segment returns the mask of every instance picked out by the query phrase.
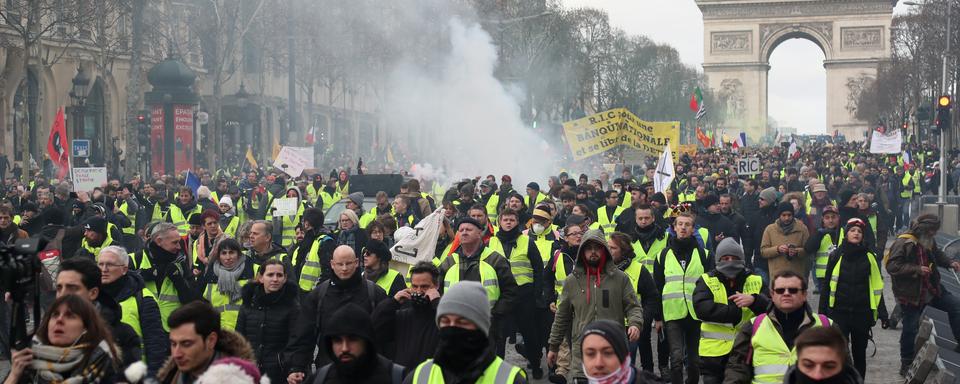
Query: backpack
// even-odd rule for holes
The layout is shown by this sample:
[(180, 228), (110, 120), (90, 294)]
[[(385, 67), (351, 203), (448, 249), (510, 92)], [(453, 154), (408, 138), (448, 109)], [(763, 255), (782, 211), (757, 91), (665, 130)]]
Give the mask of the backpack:
[[(321, 317), (323, 313), (321, 311), (323, 300), (330, 286), (330, 281), (328, 280), (320, 284), (317, 288), (318, 292), (317, 313), (315, 323), (316, 328), (315, 332), (316, 336), (315, 344), (320, 345), (320, 339), (322, 335), (321, 330)], [(377, 285), (369, 280), (363, 279), (367, 292), (371, 316), (376, 305), (376, 301), (375, 301)]]

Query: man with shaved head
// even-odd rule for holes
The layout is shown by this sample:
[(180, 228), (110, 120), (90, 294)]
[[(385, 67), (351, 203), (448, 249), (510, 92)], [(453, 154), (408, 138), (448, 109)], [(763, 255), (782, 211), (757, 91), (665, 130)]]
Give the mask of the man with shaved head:
[[(332, 314), (349, 303), (354, 303), (371, 315), (374, 307), (387, 296), (383, 289), (361, 276), (359, 259), (353, 249), (345, 244), (335, 248), (329, 265), (323, 267), (332, 269), (331, 278), (321, 283), (302, 299), (300, 315), (286, 349), (286, 359), (289, 363), (288, 382), (294, 384), (302, 383), (307, 376), (311, 376), (310, 367), (311, 358), (316, 362), (316, 366), (321, 367), (331, 362), (325, 347), (320, 344), (323, 339), (323, 331)], [(315, 350), (320, 350), (314, 359)]]

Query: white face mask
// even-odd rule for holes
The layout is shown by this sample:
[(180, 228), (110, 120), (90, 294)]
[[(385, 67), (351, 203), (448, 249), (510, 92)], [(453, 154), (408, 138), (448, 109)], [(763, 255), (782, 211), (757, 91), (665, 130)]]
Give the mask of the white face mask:
[(538, 235), (543, 233), (545, 230), (546, 229), (544, 225), (539, 223), (534, 223), (532, 227), (534, 233)]

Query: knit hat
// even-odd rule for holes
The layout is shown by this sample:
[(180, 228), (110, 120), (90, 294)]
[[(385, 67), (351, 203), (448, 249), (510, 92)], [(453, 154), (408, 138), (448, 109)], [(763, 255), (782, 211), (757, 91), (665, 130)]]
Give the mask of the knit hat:
[(491, 323), (490, 306), (486, 290), (480, 283), (473, 281), (461, 281), (452, 286), (444, 292), (437, 307), (436, 314), (436, 320), (439, 326), (439, 320), (442, 315), (451, 314), (457, 315), (473, 322), (485, 335), (489, 335), (490, 321)]
[(666, 203), (666, 199), (663, 193), (661, 192), (657, 192), (651, 197), (651, 201), (657, 202), (661, 204), (661, 205), (665, 205)]
[(847, 222), (845, 226), (845, 230), (848, 232), (853, 227), (859, 227), (862, 231), (866, 229), (866, 223), (862, 220), (858, 218), (852, 218), (847, 221)]
[(382, 262), (386, 262), (390, 261), (392, 257), (389, 249), (385, 243), (381, 241), (373, 239), (370, 239), (366, 244), (365, 251), (370, 252), (374, 256), (378, 258)]
[(349, 220), (351, 220), (356, 226), (359, 222), (359, 219), (357, 215), (353, 210), (347, 209), (341, 212), (341, 214), (347, 216)]
[(362, 208), (363, 205), (364, 195), (362, 192), (353, 192), (348, 195), (347, 199), (348, 199), (352, 202), (358, 206)]
[(775, 188), (770, 187), (761, 191), (759, 195), (760, 198), (772, 204), (776, 202), (777, 198), (777, 193)]
[(789, 202), (781, 202), (777, 207), (777, 215), (779, 215), (783, 213), (784, 212), (790, 212), (791, 214), (795, 214), (795, 211), (793, 205)]
[(572, 226), (577, 226), (581, 225), (585, 222), (586, 218), (585, 217), (581, 215), (572, 214), (568, 216), (565, 222), (565, 226), (567, 227)]
[(705, 196), (702, 200), (702, 205), (704, 208), (708, 208), (713, 205), (718, 204), (719, 204), (719, 198), (715, 195), (711, 193)]
[(106, 235), (107, 229), (107, 220), (103, 218), (94, 216), (87, 220), (84, 226), (84, 230), (88, 230), (93, 231), (102, 235)]
[(471, 183), (466, 183), (460, 187), (459, 192), (460, 194), (469, 196), (473, 196), (474, 192), (474, 185)]
[(233, 202), (231, 196), (227, 195), (225, 195), (220, 199), (219, 204), (222, 205), (228, 205), (232, 208), (234, 207)]
[(490, 180), (483, 180), (485, 181), (481, 182), (481, 187), (487, 187), (491, 189), (491, 190), (495, 190), (497, 188), (495, 182), (494, 182)]
[(529, 182), (526, 187), (529, 188), (539, 191), (540, 189), (540, 187), (538, 183), (534, 182)]
[(714, 253), (718, 259), (724, 256), (737, 256), (740, 260), (744, 260), (745, 257), (743, 249), (740, 244), (730, 237), (725, 238), (718, 244)]
[(855, 192), (851, 190), (847, 190), (841, 191), (839, 195), (839, 199), (837, 203), (841, 206), (845, 206), (855, 194)]
[(188, 224), (191, 225), (195, 225), (199, 226), (203, 224), (202, 215), (198, 213), (194, 213), (189, 216), (188, 220)]
[(320, 208), (312, 207), (307, 209), (303, 211), (302, 221), (308, 222), (312, 228), (319, 228), (323, 226), (324, 216), (323, 212)]
[[(620, 362), (622, 363), (627, 359), (628, 353), (628, 349), (627, 336), (620, 325), (610, 320), (596, 320), (584, 326), (580, 339), (581, 346), (585, 338), (590, 335), (597, 335), (602, 337), (610, 343)], [(574, 351), (574, 353), (582, 353), (582, 351)]]
[(827, 192), (827, 190), (826, 186), (822, 183), (815, 183), (812, 188), (812, 192), (816, 193), (817, 192)]
[(261, 376), (256, 364), (250, 361), (235, 357), (226, 357), (214, 361), (206, 371), (197, 379), (196, 383), (201, 384), (246, 384), (269, 383), (269, 379), (265, 376)]
[(470, 224), (475, 226), (482, 231), (486, 229), (480, 222), (470, 217), (466, 216), (463, 216), (457, 223), (456, 227), (457, 229), (464, 224)]

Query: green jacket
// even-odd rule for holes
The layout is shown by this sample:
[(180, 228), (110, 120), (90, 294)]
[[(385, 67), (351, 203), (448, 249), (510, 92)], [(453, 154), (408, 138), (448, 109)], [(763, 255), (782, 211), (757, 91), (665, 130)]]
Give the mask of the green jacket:
[(561, 343), (568, 338), (572, 341), (570, 372), (570, 377), (583, 377), (580, 354), (575, 351), (580, 351), (580, 335), (584, 327), (592, 321), (604, 319), (642, 328), (643, 315), (639, 300), (628, 276), (617, 268), (616, 264), (608, 259), (604, 264), (598, 287), (596, 282), (597, 276), (592, 274), (588, 279), (583, 253), (583, 245), (589, 242), (596, 242), (602, 244), (609, 254), (603, 234), (600, 230), (590, 230), (585, 235), (577, 254), (577, 260), (573, 271), (565, 280), (548, 342), (549, 351), (558, 351)]

